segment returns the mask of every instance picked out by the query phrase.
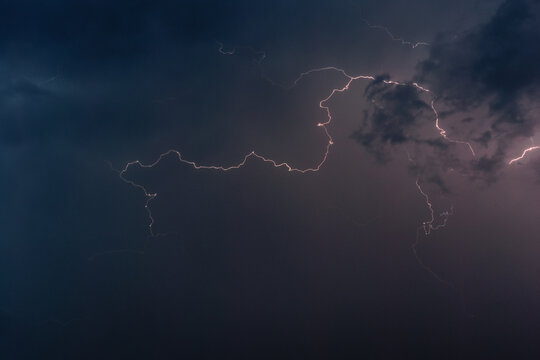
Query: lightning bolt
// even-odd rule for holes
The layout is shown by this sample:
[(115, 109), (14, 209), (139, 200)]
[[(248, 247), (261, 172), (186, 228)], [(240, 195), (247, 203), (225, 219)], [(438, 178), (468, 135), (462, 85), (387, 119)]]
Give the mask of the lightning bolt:
[[(145, 187), (126, 177), (127, 173), (132, 166), (137, 166), (141, 168), (151, 168), (160, 163), (163, 158), (172, 155), (176, 156), (178, 161), (197, 170), (205, 170), (226, 172), (242, 168), (251, 157), (269, 164), (275, 168), (285, 168), (288, 172), (306, 174), (304, 173), (318, 172), (327, 160), (331, 146), (335, 144), (333, 138), (327, 128), (333, 120), (330, 108), (325, 104), (337, 94), (346, 92), (355, 80), (369, 80), (374, 81), (378, 78), (373, 75), (360, 75), (354, 76), (350, 75), (343, 69), (332, 66), (326, 66), (309, 70), (302, 73), (295, 79), (289, 87), (280, 85), (264, 76), (264, 71), (260, 74), (263, 78), (273, 84), (285, 89), (291, 89), (298, 85), (305, 77), (318, 72), (333, 71), (342, 75), (347, 80), (343, 86), (332, 89), (328, 96), (319, 101), (319, 108), (325, 112), (327, 117), (326, 121), (317, 123), (318, 127), (322, 128), (327, 138), (324, 154), (315, 166), (306, 168), (297, 168), (287, 162), (280, 162), (264, 156), (253, 150), (248, 153), (237, 163), (233, 165), (203, 165), (191, 160), (184, 159), (180, 151), (171, 149), (159, 155), (156, 161), (146, 164), (138, 160), (129, 162), (118, 172), (121, 180), (142, 191), (146, 199), (144, 205), (149, 221), (148, 227), (151, 237), (160, 236), (164, 234), (156, 234), (153, 229), (155, 222), (150, 206), (151, 201), (157, 197), (158, 193), (149, 192)], [(446, 284), (455, 289), (454, 285), (442, 278), (424, 263), (418, 255), (416, 249), (419, 242), (419, 233), (422, 228), (426, 236), (437, 230), (446, 226), (448, 219), (453, 213), (453, 207), (439, 214), (442, 221), (436, 224), (436, 218), (434, 209), (428, 194), (422, 189), (419, 177), (416, 181), (416, 186), (419, 192), (424, 199), (430, 215), (429, 219), (424, 221), (417, 231), (416, 241), (412, 245), (413, 253), (419, 264), (423, 268), (439, 281)], [(430, 105), (435, 117), (435, 127), (444, 140), (453, 143), (466, 145), (474, 157), (475, 152), (471, 144), (465, 141), (450, 138), (445, 129), (441, 127), (438, 112), (435, 106), (435, 97), (433, 97)], [(383, 30), (391, 39), (414, 49), (420, 46), (430, 46), (425, 42), (411, 42), (395, 36), (385, 26), (373, 25), (362, 19), (370, 28)], [(432, 94), (429, 89), (415, 82), (408, 83), (382, 79), (383, 84), (398, 86), (412, 86), (421, 92)], [(216, 41), (219, 47), (218, 52), (223, 55), (235, 55), (236, 48), (226, 51), (223, 44)], [(256, 61), (259, 66), (266, 57), (266, 53), (249, 48), (261, 57)], [(524, 151), (522, 158), (528, 152), (534, 150), (531, 148)], [(408, 161), (414, 162), (407, 150)]]
[[(426, 42), (414, 42), (408, 41), (400, 37), (396, 37), (386, 26), (372, 24), (364, 18), (360, 18), (369, 28), (377, 30), (381, 30), (393, 41), (398, 42), (402, 45), (409, 46), (414, 49), (420, 46), (430, 46), (430, 44)], [(348, 2), (354, 7), (362, 13), (363, 13), (362, 9), (356, 2), (349, 0)]]
[(511, 165), (516, 162), (523, 159), (529, 152), (540, 149), (540, 146), (532, 146), (524, 150), (520, 156), (512, 159), (508, 162), (508, 165)]
[[(432, 100), (430, 106), (431, 104), (431, 108), (435, 115), (435, 126), (436, 128), (439, 132), (441, 136), (442, 137), (449, 142), (466, 145), (469, 149), (473, 156), (473, 157), (476, 156), (475, 152), (471, 144), (470, 143), (465, 141), (452, 139), (448, 137), (446, 130), (441, 127), (440, 124), (439, 115), (434, 105), (434, 100)], [(424, 88), (418, 85), (417, 86), (425, 91), (430, 92), (430, 90)]]
[(416, 186), (419, 192), (425, 199), (427, 207), (430, 213), (430, 219), (426, 221), (422, 222), (422, 227), (424, 231), (425, 235), (429, 235), (432, 231), (437, 230), (446, 226), (448, 219), (453, 213), (453, 207), (451, 206), (449, 211), (445, 211), (439, 214), (439, 217), (444, 220), (438, 225), (434, 225), (435, 221), (435, 212), (432, 204), (429, 197), (426, 192), (425, 193), (420, 184), (420, 180), (418, 178), (416, 181)]
[(215, 42), (219, 45), (218, 52), (223, 55), (231, 55), (235, 54), (236, 50), (234, 47), (231, 51), (226, 51), (225, 52), (223, 43), (217, 41)]
[[(451, 206), (449, 211), (445, 211), (439, 214), (439, 218), (443, 218), (441, 223), (435, 225), (436, 216), (435, 218), (435, 212), (431, 201), (427, 193), (422, 189), (419, 178), (416, 179), (416, 186), (418, 191), (424, 199), (430, 214), (429, 219), (422, 222), (422, 226), (417, 228), (416, 241), (411, 246), (412, 251), (419, 265), (438, 281), (448, 286), (454, 290), (461, 292), (453, 283), (447, 280), (442, 277), (430, 267), (426, 265), (418, 253), (417, 248), (420, 243), (420, 232), (422, 229), (426, 237), (430, 235), (432, 231), (435, 231), (445, 227), (450, 216), (453, 215), (453, 206)], [(415, 162), (413, 161), (409, 156), (409, 161)]]
[[(180, 151), (171, 149), (161, 154), (154, 162), (147, 164), (142, 163), (139, 159), (129, 162), (118, 172), (121, 180), (143, 191), (146, 198), (144, 206), (147, 212), (149, 220), (149, 228), (151, 236), (156, 236), (153, 230), (155, 222), (150, 206), (151, 201), (156, 198), (159, 194), (149, 192), (145, 187), (129, 179), (125, 175), (132, 166), (137, 166), (141, 168), (151, 168), (159, 164), (164, 157), (172, 154), (176, 156), (178, 161), (191, 167), (197, 170), (212, 170), (225, 172), (238, 169), (244, 166), (250, 158), (254, 158), (269, 164), (276, 168), (285, 168), (290, 172), (303, 174), (313, 172), (318, 172), (327, 160), (331, 147), (334, 143), (333, 138), (327, 128), (333, 120), (330, 108), (325, 104), (338, 93), (342, 93), (348, 90), (353, 82), (357, 80), (377, 80), (376, 76), (372, 75), (361, 75), (353, 76), (348, 74), (345, 70), (332, 66), (316, 68), (302, 73), (295, 79), (289, 89), (295, 87), (305, 77), (315, 73), (327, 71), (334, 71), (345, 77), (346, 81), (344, 86), (332, 89), (327, 97), (319, 101), (319, 108), (323, 110), (327, 116), (327, 120), (323, 122), (318, 123), (317, 126), (323, 129), (328, 141), (322, 158), (315, 166), (306, 168), (297, 168), (287, 162), (280, 162), (264, 156), (253, 150), (246, 154), (241, 161), (233, 165), (202, 165), (190, 160), (184, 159)], [(450, 142), (467, 144), (474, 156), (473, 148), (469, 143), (448, 138), (444, 129), (440, 127), (438, 115), (432, 100), (431, 107), (435, 115), (435, 125), (443, 138)], [(416, 183), (419, 190), (426, 198), (428, 207), (432, 214), (432, 220), (429, 222), (424, 222), (424, 228), (429, 235), (430, 230), (435, 230), (445, 225), (434, 226), (433, 209), (426, 194), (423, 192), (418, 182)], [(385, 84), (397, 86), (412, 86), (422, 92), (430, 92), (430, 90), (416, 83), (407, 83), (384, 79), (382, 80)], [(229, 55), (230, 52), (224, 52), (220, 44), (219, 52)], [(446, 225), (446, 219), (449, 215), (447, 214), (444, 223)]]
[(414, 49), (420, 46), (429, 46), (430, 44), (426, 42), (414, 42), (408, 41), (402, 38), (394, 36), (394, 35), (387, 27), (380, 25), (374, 25), (365, 19), (361, 19), (369, 28), (381, 30), (387, 34), (392, 41), (395, 41), (401, 43), (401, 45), (409, 46)]
[[(264, 60), (266, 57), (266, 52), (264, 51), (259, 51), (249, 46), (245, 46), (247, 47), (242, 47), (248, 49), (252, 52), (257, 55), (258, 59), (255, 59), (255, 62), (260, 65)], [(233, 48), (232, 50), (226, 51), (222, 42), (216, 41), (219, 47), (218, 48), (218, 52), (223, 55), (232, 55), (236, 54), (237, 48)]]

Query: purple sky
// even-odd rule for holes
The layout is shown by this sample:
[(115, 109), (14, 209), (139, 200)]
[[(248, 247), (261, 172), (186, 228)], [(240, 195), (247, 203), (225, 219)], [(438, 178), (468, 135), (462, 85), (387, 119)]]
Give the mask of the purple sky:
[[(332, 358), (401, 359), (534, 358), (538, 355), (540, 256), (540, 149), (530, 150), (523, 159), (510, 163), (528, 148), (539, 145), (538, 118), (540, 11), (539, 1), (317, 1), (209, 1), (53, 2), (42, 4), (31, 1), (0, 4), (0, 139), (3, 189), (0, 294), (0, 357), (9, 359), (54, 358)], [(171, 148), (181, 152), (183, 163), (173, 152), (150, 168), (131, 161), (151, 164)], [(318, 169), (304, 173), (273, 166), (285, 162), (294, 169)], [(192, 163), (215, 166), (219, 169), (194, 169)]]

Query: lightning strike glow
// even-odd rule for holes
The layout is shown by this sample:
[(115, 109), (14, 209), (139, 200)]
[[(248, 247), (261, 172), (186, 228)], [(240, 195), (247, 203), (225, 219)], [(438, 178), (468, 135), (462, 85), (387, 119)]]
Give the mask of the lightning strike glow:
[(404, 45), (409, 46), (414, 49), (420, 46), (429, 46), (430, 44), (426, 42), (414, 42), (408, 41), (398, 37), (394, 36), (392, 32), (386, 27), (381, 25), (373, 25), (365, 19), (361, 19), (369, 28), (381, 30), (387, 34), (393, 42), (394, 41), (398, 42)]
[[(247, 153), (239, 163), (230, 166), (218, 165), (201, 165), (193, 161), (184, 159), (178, 150), (171, 149), (161, 155), (152, 163), (144, 164), (139, 160), (128, 162), (122, 170), (118, 171), (120, 178), (125, 182), (143, 191), (146, 198), (145, 205), (149, 220), (149, 228), (151, 236), (161, 235), (154, 233), (153, 228), (155, 222), (149, 203), (157, 197), (158, 193), (151, 193), (143, 186), (125, 177), (128, 170), (135, 165), (141, 168), (151, 168), (159, 164), (162, 159), (168, 155), (175, 154), (179, 161), (197, 170), (212, 170), (225, 172), (243, 167), (250, 158), (256, 158), (277, 168), (286, 168), (289, 172), (302, 173), (318, 172), (326, 161), (334, 141), (328, 129), (333, 119), (330, 109), (326, 104), (335, 94), (347, 91), (355, 80), (377, 80), (375, 75), (365, 75), (351, 76), (345, 70), (332, 66), (326, 66), (309, 70), (300, 74), (287, 89), (294, 88), (305, 77), (315, 73), (327, 71), (334, 71), (339, 73), (347, 79), (344, 86), (332, 89), (327, 97), (319, 101), (319, 108), (325, 112), (327, 117), (326, 121), (318, 123), (317, 126), (322, 128), (328, 139), (323, 156), (315, 166), (306, 168), (297, 168), (286, 162), (280, 162), (264, 156), (254, 151)], [(423, 223), (424, 231), (428, 234), (433, 230), (444, 227), (450, 213), (446, 212), (440, 215), (445, 218), (441, 225), (433, 225), (435, 220), (432, 206), (427, 195), (423, 192), (417, 180), (417, 186), (420, 192), (426, 199), (427, 205), (431, 213), (431, 220)], [(446, 130), (440, 127), (438, 113), (432, 100), (431, 107), (435, 115), (435, 126), (443, 138), (450, 142), (464, 144), (468, 146), (474, 156), (474, 151), (470, 143), (451, 139), (446, 134)], [(416, 83), (407, 83), (384, 79), (381, 81), (387, 85), (402, 86), (412, 86), (422, 92), (432, 93), (430, 90)], [(222, 43), (218, 42), (218, 52), (224, 55), (233, 55), (236, 49), (225, 51)], [(263, 51), (259, 63), (265, 58), (266, 54)], [(417, 43), (414, 47), (425, 43)]]
[(540, 149), (540, 146), (531, 146), (523, 151), (521, 155), (521, 156), (515, 158), (510, 160), (507, 165), (511, 165), (516, 162), (523, 159), (529, 152)]
[(423, 222), (421, 226), (417, 229), (416, 240), (411, 247), (413, 253), (419, 265), (438, 281), (456, 290), (458, 290), (455, 285), (442, 277), (423, 261), (419, 255), (417, 249), (420, 242), (420, 231), (422, 230), (427, 237), (432, 232), (445, 227), (450, 216), (453, 215), (453, 207), (451, 206), (449, 211), (445, 211), (438, 215), (442, 218), (442, 222), (436, 225), (434, 225), (436, 219), (434, 210), (430, 199), (426, 192), (421, 187), (419, 179), (416, 180), (416, 185), (419, 192), (424, 198), (428, 209), (430, 213), (430, 217), (429, 220)]
[(453, 213), (453, 207), (451, 207), (449, 211), (445, 211), (440, 214), (439, 213), (439, 217), (443, 219), (441, 223), (434, 225), (435, 221), (435, 213), (431, 202), (428, 195), (423, 190), (420, 184), (419, 179), (416, 180), (416, 185), (419, 192), (425, 199), (427, 207), (430, 213), (430, 219), (422, 223), (422, 225), (425, 235), (429, 235), (432, 231), (437, 230), (446, 226), (448, 219)]
[(235, 48), (229, 51), (225, 51), (224, 49), (224, 45), (222, 43), (218, 42), (217, 43), (219, 46), (218, 50), (220, 54), (225, 55), (231, 55), (235, 54), (236, 50)]
[(438, 112), (434, 106), (434, 100), (432, 100), (431, 103), (431, 107), (436, 117), (435, 122), (435, 126), (443, 138), (448, 141), (454, 143), (467, 145), (469, 149), (473, 156), (476, 156), (475, 152), (472, 146), (469, 142), (459, 140), (451, 139), (447, 136), (447, 134), (446, 130), (439, 126), (439, 117)]

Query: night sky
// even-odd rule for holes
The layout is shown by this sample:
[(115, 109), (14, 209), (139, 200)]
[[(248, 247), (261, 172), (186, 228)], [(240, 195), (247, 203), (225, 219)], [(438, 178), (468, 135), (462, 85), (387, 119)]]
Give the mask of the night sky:
[(48, 1), (0, 1), (0, 227), (0, 359), (540, 359), (540, 0), (310, 0)]

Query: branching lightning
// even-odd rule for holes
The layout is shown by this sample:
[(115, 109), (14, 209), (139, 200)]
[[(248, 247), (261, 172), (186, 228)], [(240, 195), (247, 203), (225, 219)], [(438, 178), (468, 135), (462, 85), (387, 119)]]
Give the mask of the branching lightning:
[(394, 35), (387, 27), (380, 25), (374, 25), (365, 19), (361, 19), (369, 28), (381, 30), (387, 34), (393, 42), (394, 41), (398, 42), (404, 45), (409, 46), (414, 49), (420, 46), (429, 46), (430, 44), (426, 42), (413, 42), (405, 40), (402, 38), (394, 36)]
[[(411, 247), (413, 253), (419, 265), (438, 281), (445, 284), (455, 290), (458, 290), (455, 285), (442, 277), (430, 267), (424, 263), (422, 259), (418, 254), (417, 248), (420, 243), (420, 232), (423, 231), (425, 236), (429, 236), (431, 232), (446, 227), (448, 219), (453, 213), (453, 206), (450, 207), (450, 210), (441, 212), (438, 217), (443, 219), (439, 224), (435, 224), (436, 219), (435, 212), (433, 205), (427, 193), (422, 189), (419, 178), (416, 179), (416, 186), (418, 191), (424, 198), (430, 215), (428, 220), (422, 222), (422, 226), (417, 227), (416, 240)], [(409, 161), (414, 161), (409, 156)]]
[[(435, 125), (436, 129), (437, 129), (442, 137), (449, 142), (467, 145), (469, 149), (473, 156), (476, 156), (475, 152), (471, 144), (468, 142), (460, 140), (450, 139), (447, 135), (447, 134), (446, 130), (441, 127), (440, 124), (438, 112), (435, 107), (434, 104), (434, 100), (432, 100), (431, 103), (431, 107), (434, 113), (436, 118), (435, 121)], [(429, 92), (429, 90), (422, 88), (422, 89)]]
[(437, 230), (446, 226), (448, 219), (453, 213), (453, 207), (450, 207), (450, 211), (445, 211), (439, 214), (439, 217), (443, 219), (441, 223), (435, 225), (435, 212), (433, 206), (427, 193), (425, 193), (420, 184), (420, 180), (418, 178), (416, 181), (416, 185), (419, 192), (425, 199), (427, 207), (430, 213), (430, 219), (422, 223), (422, 227), (424, 231), (425, 235), (429, 235), (432, 231)]
[[(408, 41), (400, 37), (395, 36), (389, 29), (389, 28), (385, 26), (372, 24), (364, 18), (360, 18), (369, 28), (377, 30), (381, 30), (393, 41), (398, 42), (402, 45), (409, 46), (414, 49), (420, 46), (430, 46), (430, 44), (426, 42), (414, 42)], [(361, 8), (356, 2), (349, 0), (349, 3), (357, 9), (361, 10)]]
[[(339, 73), (346, 78), (346, 82), (344, 86), (332, 89), (328, 96), (319, 101), (319, 108), (323, 110), (327, 116), (327, 120), (323, 122), (318, 123), (317, 126), (322, 128), (328, 139), (322, 159), (314, 167), (302, 168), (297, 168), (287, 162), (280, 162), (264, 156), (254, 151), (248, 152), (238, 164), (226, 166), (224, 165), (202, 165), (190, 160), (184, 159), (178, 150), (171, 149), (161, 154), (154, 162), (147, 164), (142, 163), (139, 159), (127, 163), (119, 173), (120, 178), (125, 182), (143, 191), (146, 198), (145, 205), (149, 220), (149, 229), (152, 237), (156, 235), (153, 230), (155, 221), (150, 208), (150, 202), (157, 197), (158, 193), (151, 193), (143, 186), (125, 177), (125, 175), (131, 167), (135, 165), (141, 168), (151, 168), (159, 164), (164, 157), (173, 154), (177, 157), (179, 161), (197, 170), (212, 170), (225, 172), (241, 168), (245, 165), (250, 158), (255, 158), (270, 164), (276, 168), (285, 168), (290, 172), (301, 173), (318, 172), (327, 160), (332, 145), (334, 141), (328, 129), (333, 119), (330, 109), (326, 104), (335, 94), (346, 92), (354, 81), (364, 79), (372, 81), (378, 79), (373, 75), (363, 75), (353, 76), (348, 74), (345, 70), (332, 66), (328, 66), (309, 70), (300, 74), (294, 81), (290, 87), (291, 88), (295, 87), (304, 77), (314, 73), (326, 71), (334, 71)], [(438, 114), (432, 101), (431, 106), (435, 115), (435, 125), (444, 139), (450, 142), (467, 144), (474, 156), (473, 147), (468, 143), (463, 141), (448, 139), (446, 132), (439, 124)], [(424, 223), (424, 229), (428, 233), (441, 227), (433, 225), (433, 210), (427, 196), (417, 182), (417, 186), (422, 194), (426, 197), (428, 207), (432, 213), (432, 221)], [(406, 83), (383, 79), (384, 84), (399, 86), (413, 86), (421, 92), (431, 92), (417, 83)], [(224, 52), (220, 44), (219, 52), (229, 55), (231, 52)], [(450, 215), (447, 213), (446, 218)]]

